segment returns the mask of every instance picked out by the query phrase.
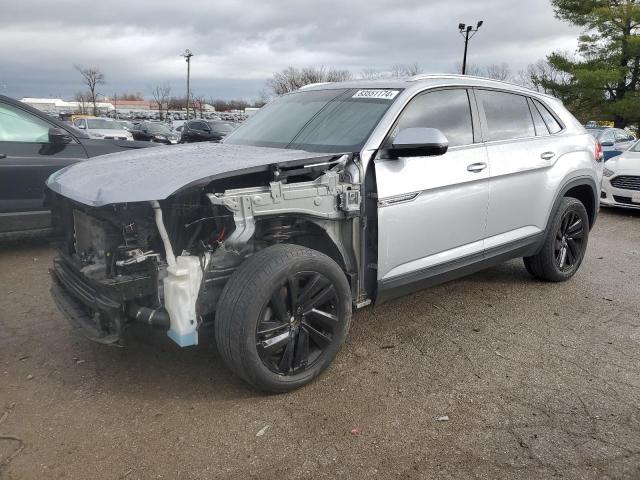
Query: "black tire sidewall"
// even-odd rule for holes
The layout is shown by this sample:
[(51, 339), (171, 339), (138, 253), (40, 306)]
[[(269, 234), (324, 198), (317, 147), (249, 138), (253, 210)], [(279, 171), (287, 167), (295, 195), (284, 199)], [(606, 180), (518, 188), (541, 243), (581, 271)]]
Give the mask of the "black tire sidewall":
[[(562, 281), (567, 280), (575, 275), (579, 269), (585, 256), (588, 244), (589, 230), (589, 218), (585, 207), (579, 200), (569, 197), (565, 197), (562, 201), (553, 221), (542, 251), (545, 270), (550, 273), (554, 281)], [(555, 256), (555, 243), (556, 235), (561, 225), (562, 220), (566, 213), (572, 211), (581, 217), (584, 225), (584, 235), (582, 247), (579, 258), (573, 267), (567, 271), (562, 271), (556, 263)]]
[[(303, 247), (280, 245), (263, 250), (245, 261), (229, 281), (223, 294), (238, 295), (237, 289), (242, 287), (242, 295), (246, 295), (253, 300), (243, 307), (234, 309), (232, 321), (237, 322), (231, 330), (235, 334), (227, 340), (236, 344), (234, 350), (240, 354), (234, 364), (242, 370), (238, 373), (250, 383), (259, 389), (272, 392), (285, 392), (299, 387), (311, 381), (323, 371), (334, 359), (341, 347), (348, 332), (351, 318), (351, 297), (349, 285), (343, 271), (332, 259), (320, 253)], [(256, 330), (260, 316), (276, 288), (284, 283), (289, 276), (306, 271), (316, 272), (325, 276), (334, 286), (338, 297), (337, 314), (341, 324), (334, 334), (334, 339), (313, 366), (298, 374), (287, 376), (279, 375), (268, 369), (259, 356), (256, 345)], [(303, 253), (292, 256), (286, 254), (287, 246)], [(254, 282), (246, 282), (248, 272), (256, 278)], [(258, 272), (252, 262), (261, 262)], [(271, 254), (271, 258), (264, 259)]]

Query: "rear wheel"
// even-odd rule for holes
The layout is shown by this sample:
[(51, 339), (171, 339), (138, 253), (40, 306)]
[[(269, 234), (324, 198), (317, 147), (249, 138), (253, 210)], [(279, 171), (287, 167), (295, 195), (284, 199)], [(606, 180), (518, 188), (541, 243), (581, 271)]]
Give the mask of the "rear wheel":
[(218, 305), (216, 316), (216, 340), (221, 356), (229, 368), (257, 389), (273, 392), (283, 392), (297, 388), (309, 382), (323, 371), (332, 361), (343, 343), (349, 328), (351, 316), (351, 298), (349, 285), (341, 268), (327, 256), (311, 249), (292, 245), (276, 245), (263, 250), (244, 262), (227, 283)]
[(575, 198), (566, 197), (562, 201), (558, 210), (551, 223), (550, 229), (540, 252), (534, 256), (524, 258), (525, 267), (535, 277), (543, 280), (555, 282), (565, 281), (571, 278), (578, 270), (583, 260), (587, 248), (589, 232), (589, 221), (587, 212), (583, 204)]

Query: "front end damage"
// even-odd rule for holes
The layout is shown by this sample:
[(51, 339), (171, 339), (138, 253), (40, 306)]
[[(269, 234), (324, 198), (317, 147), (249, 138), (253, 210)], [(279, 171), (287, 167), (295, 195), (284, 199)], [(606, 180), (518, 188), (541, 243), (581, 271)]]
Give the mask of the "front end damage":
[(244, 259), (269, 246), (278, 243), (294, 243), (318, 250), (332, 257), (345, 271), (351, 283), (354, 301), (363, 301), (363, 295), (358, 280), (361, 216), (360, 171), (351, 155), (342, 155), (317, 164), (272, 168), (269, 172), (235, 177), (184, 189), (163, 200), (90, 206), (58, 194), (54, 195), (54, 216), (59, 230), (64, 236), (51, 272), (53, 280), (52, 294), (60, 310), (91, 339), (104, 344), (122, 344), (126, 326), (137, 322), (164, 329), (179, 346), (197, 345), (199, 327), (213, 321), (218, 300), (227, 281)]

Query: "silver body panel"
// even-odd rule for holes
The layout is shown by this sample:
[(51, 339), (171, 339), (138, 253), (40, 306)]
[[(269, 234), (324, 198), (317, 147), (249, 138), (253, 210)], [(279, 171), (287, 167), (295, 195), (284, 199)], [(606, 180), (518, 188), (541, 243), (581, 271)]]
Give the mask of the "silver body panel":
[[(597, 164), (594, 159), (595, 141), (557, 99), (522, 87), (486, 79), (451, 75), (426, 76), (419, 79), (393, 82), (375, 81), (368, 88), (400, 88), (404, 89), (372, 134), (361, 153), (364, 165), (374, 160), (379, 200), (378, 281), (385, 281), (469, 257), (541, 234), (545, 229), (555, 201), (563, 186), (573, 179), (588, 177), (599, 187), (602, 177), (602, 164)], [(417, 94), (444, 87), (483, 88), (521, 94), (539, 100), (557, 115), (564, 127), (562, 131), (554, 135), (493, 142), (483, 142), (472, 147), (455, 148), (441, 157), (383, 160), (374, 158), (403, 109)], [(468, 172), (467, 166), (484, 161), (488, 167), (480, 174)], [(403, 202), (393, 203), (394, 196), (404, 200), (408, 194), (415, 197)], [(362, 82), (352, 82), (355, 88), (363, 88)], [(335, 86), (341, 88), (352, 84), (343, 83)], [(314, 88), (332, 88), (326, 85)]]

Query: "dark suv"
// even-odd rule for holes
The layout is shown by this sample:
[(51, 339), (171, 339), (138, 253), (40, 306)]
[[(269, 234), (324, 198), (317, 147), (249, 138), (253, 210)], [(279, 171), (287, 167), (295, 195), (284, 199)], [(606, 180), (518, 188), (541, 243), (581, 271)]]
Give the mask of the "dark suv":
[(50, 214), (44, 200), (45, 181), (53, 172), (73, 163), (95, 156), (150, 146), (145, 142), (91, 139), (87, 134), (40, 111), (8, 97), (0, 95), (0, 239), (43, 233), (50, 228)]
[(220, 142), (227, 135), (234, 131), (238, 127), (233, 122), (210, 120), (190, 120), (184, 126), (181, 135), (181, 143), (186, 143), (207, 141)]

